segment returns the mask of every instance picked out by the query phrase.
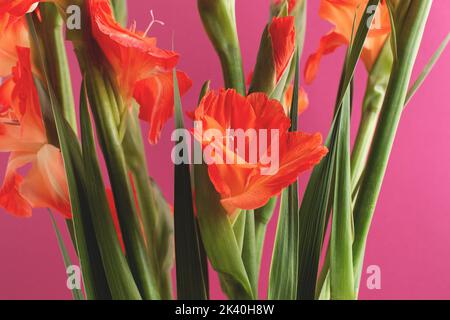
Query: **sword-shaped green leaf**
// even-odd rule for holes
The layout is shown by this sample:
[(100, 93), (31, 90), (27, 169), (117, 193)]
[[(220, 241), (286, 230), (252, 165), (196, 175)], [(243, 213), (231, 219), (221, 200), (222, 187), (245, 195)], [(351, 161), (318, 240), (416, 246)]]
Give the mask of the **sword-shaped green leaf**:
[[(175, 241), (176, 265), (177, 287), (177, 298), (180, 300), (206, 300), (208, 296), (207, 282), (204, 278), (204, 272), (205, 268), (201, 248), (202, 244), (198, 232), (197, 223), (194, 214), (194, 206), (189, 164), (187, 163), (175, 164), (175, 190), (174, 213)], [(180, 130), (184, 129), (181, 101), (176, 71), (174, 70), (173, 76), (174, 88), (175, 117), (176, 128)], [(176, 142), (178, 146), (182, 147), (179, 156), (184, 157), (184, 152), (190, 148), (185, 136), (180, 136)], [(200, 189), (196, 192), (202, 192)]]
[[(55, 232), (60, 250), (63, 257), (64, 264), (66, 269), (73, 265), (70, 257), (66, 247), (60, 231), (53, 214), (50, 209), (48, 209), (50, 218), (51, 218), (52, 225)], [(81, 289), (72, 289), (72, 296), (74, 300), (85, 300), (84, 296)]]
[[(283, 191), (281, 198), (281, 203), (279, 217), (270, 273), (268, 298), (272, 300), (296, 300), (297, 295), (298, 273), (298, 233), (299, 229), (298, 220), (298, 183), (296, 182)], [(297, 131), (299, 78), (299, 54), (297, 50), (295, 57), (295, 74), (292, 104), (290, 116), (291, 120), (291, 126), (290, 131)]]

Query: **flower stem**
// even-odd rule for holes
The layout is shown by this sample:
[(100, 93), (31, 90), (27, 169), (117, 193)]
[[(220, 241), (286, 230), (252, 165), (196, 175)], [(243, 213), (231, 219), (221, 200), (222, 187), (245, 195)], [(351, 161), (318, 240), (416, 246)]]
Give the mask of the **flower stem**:
[(412, 72), (432, 3), (432, 1), (412, 0), (404, 23), (398, 35), (398, 58), (394, 63), (393, 70), (374, 137), (366, 168), (354, 208), (355, 236), (353, 247), (353, 261), (356, 280), (355, 284), (357, 288), (361, 275), (366, 242), (371, 223), (392, 148), (404, 105)]
[(235, 0), (198, 0), (198, 7), (203, 24), (206, 31), (219, 56), (221, 62), (225, 84), (226, 88), (233, 88), (241, 94), (245, 94), (246, 89), (242, 63), (242, 59), (236, 24), (235, 11)]
[(354, 145), (351, 159), (352, 177), (352, 183), (354, 192), (363, 172), (370, 149), (371, 144), (385, 96), (392, 69), (393, 60), (393, 56), (389, 39), (388, 39), (369, 75), (366, 91), (363, 103), (362, 114), (360, 124)]
[(124, 27), (126, 27), (126, 24), (128, 19), (127, 0), (112, 0), (111, 2), (114, 13), (115, 19)]
[(76, 133), (77, 127), (74, 99), (68, 61), (63, 34), (63, 26), (64, 22), (58, 11), (57, 7), (53, 4), (49, 3), (41, 3), (40, 10), (42, 17), (42, 25), (39, 32), (44, 44), (46, 64), (51, 82), (60, 106), (61, 106), (63, 115)]

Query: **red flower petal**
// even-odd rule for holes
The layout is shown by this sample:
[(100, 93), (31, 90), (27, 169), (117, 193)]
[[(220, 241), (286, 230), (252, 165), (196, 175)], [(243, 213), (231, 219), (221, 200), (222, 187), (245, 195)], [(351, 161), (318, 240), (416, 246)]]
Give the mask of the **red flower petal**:
[(331, 53), (339, 47), (347, 43), (347, 41), (345, 37), (335, 32), (332, 32), (321, 38), (319, 47), (317, 51), (308, 58), (305, 69), (305, 80), (307, 84), (311, 84), (317, 75), (321, 60), (322, 56)]
[(0, 207), (4, 208), (8, 212), (16, 216), (21, 217), (31, 217), (32, 213), (32, 209), (29, 203), (22, 195), (19, 191), (20, 184), (22, 183), (23, 179), (19, 174), (14, 173), (5, 180), (4, 184), (0, 190)]
[(15, 16), (20, 17), (24, 15), (28, 12), (34, 9), (36, 4), (40, 2), (44, 2), (45, 1), (35, 0), (0, 0), (0, 15), (7, 13)]
[[(150, 125), (150, 129), (148, 137), (149, 142), (153, 144), (157, 142), (162, 128), (169, 118), (173, 117), (174, 109), (174, 99), (173, 76), (173, 72), (167, 72), (165, 73), (161, 73), (137, 83), (134, 90), (134, 97), (141, 107), (140, 109), (139, 118), (144, 121), (148, 122)], [(192, 82), (185, 73), (177, 70), (177, 76), (180, 92), (182, 95), (189, 90), (192, 85)]]

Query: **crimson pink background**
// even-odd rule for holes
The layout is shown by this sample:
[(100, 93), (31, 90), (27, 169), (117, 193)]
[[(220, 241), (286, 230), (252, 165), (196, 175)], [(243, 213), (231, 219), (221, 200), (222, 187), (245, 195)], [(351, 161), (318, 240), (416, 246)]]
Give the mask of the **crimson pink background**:
[[(450, 63), (450, 51), (447, 49), (438, 65), (405, 112), (400, 126), (368, 242), (366, 260), (366, 265), (379, 265), (382, 272), (382, 290), (369, 291), (362, 282), (361, 299), (450, 299), (450, 191), (450, 90), (449, 85)], [(65, 271), (48, 215), (45, 210), (37, 210), (32, 218), (23, 221), (0, 211), (0, 299), (70, 299), (70, 294), (65, 285)], [(186, 71), (194, 81), (194, 86), (184, 99), (185, 109), (193, 109), (201, 84), (210, 78), (214, 88), (220, 87), (222, 83), (218, 60), (202, 28), (194, 0), (129, 0), (130, 19), (136, 20), (139, 29), (144, 30), (150, 21), (150, 9), (154, 10), (156, 17), (167, 24), (163, 27), (155, 24), (150, 33), (158, 37), (160, 47), (171, 48), (172, 32), (174, 36), (176, 50), (181, 53), (180, 69)], [(301, 130), (309, 132), (320, 131), (326, 136), (331, 118), (344, 51), (340, 49), (336, 54), (324, 58), (320, 69), (320, 73), (313, 85), (306, 87), (310, 98), (310, 107), (300, 120)], [(268, 18), (269, 0), (236, 0), (238, 26), (246, 74), (254, 64), (261, 33)], [(418, 60), (415, 75), (420, 71), (450, 29), (450, 13), (448, 0), (435, 0)], [(161, 186), (168, 199), (173, 199), (173, 170), (170, 159), (170, 133), (173, 126), (169, 124), (165, 129), (161, 141), (157, 146), (148, 148), (149, 165), (152, 173)], [(330, 25), (317, 17), (319, 0), (309, 0), (308, 27), (303, 61), (317, 47), (320, 36), (330, 29)], [(274, 235), (275, 224), (272, 220), (262, 268), (261, 295), (265, 296), (272, 243)], [(356, 102), (361, 101), (365, 83), (365, 70), (359, 66), (356, 84)], [(215, 279), (212, 289), (212, 296), (217, 299), (223, 297)], [(355, 134), (360, 111), (356, 106), (352, 130)], [(79, 80), (76, 63), (72, 56), (71, 60), (75, 80)], [(7, 157), (4, 153), (0, 158), (3, 175)], [(303, 175), (301, 181), (303, 187), (308, 178)]]

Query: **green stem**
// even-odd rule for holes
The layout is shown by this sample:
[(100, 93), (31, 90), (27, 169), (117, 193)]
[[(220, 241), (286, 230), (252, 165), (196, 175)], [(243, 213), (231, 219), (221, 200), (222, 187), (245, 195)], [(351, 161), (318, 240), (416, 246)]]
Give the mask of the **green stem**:
[(353, 191), (355, 189), (363, 172), (365, 163), (369, 152), (374, 132), (375, 132), (380, 110), (374, 110), (363, 110), (359, 127), (352, 153), (351, 163), (352, 171), (352, 176), (351, 178)]
[(226, 88), (233, 88), (241, 94), (245, 94), (246, 90), (244, 72), (243, 74), (242, 58), (237, 31), (235, 13), (235, 0), (198, 0), (198, 7), (204, 27), (210, 39), (216, 50), (221, 62), (225, 85)]
[(226, 88), (233, 88), (241, 94), (245, 94), (246, 89), (245, 84), (243, 72), (241, 53), (240, 48), (237, 46), (226, 49), (226, 51), (217, 51), (220, 59), (223, 72), (224, 80)]
[(42, 3), (40, 7), (42, 18), (42, 24), (40, 32), (42, 39), (45, 52), (46, 65), (48, 69), (48, 74), (53, 85), (53, 90), (55, 93), (62, 110), (63, 115), (76, 133), (77, 127), (73, 92), (70, 72), (63, 34), (63, 28), (64, 22), (58, 11), (57, 7), (53, 4), (49, 3)]
[(404, 105), (412, 72), (432, 3), (432, 1), (412, 0), (402, 29), (398, 36), (398, 59), (394, 64), (393, 70), (373, 141), (366, 168), (354, 209), (355, 227), (355, 238), (353, 246), (353, 261), (356, 280), (355, 284), (357, 288), (361, 274), (367, 237), (387, 166)]
[(258, 294), (258, 287), (259, 269), (257, 259), (258, 255), (256, 250), (255, 227), (255, 215), (253, 211), (248, 211), (244, 212), (246, 222), (245, 223), (245, 227), (242, 252), (242, 257), (245, 268), (246, 269), (251, 286), (252, 286), (253, 295), (257, 300)]
[(371, 144), (385, 96), (392, 69), (393, 59), (392, 51), (389, 39), (388, 39), (378, 58), (369, 75), (366, 91), (363, 103), (362, 114), (360, 124), (352, 152), (351, 164), (352, 172), (352, 182), (353, 190), (355, 190), (363, 172), (370, 149)]
[(115, 19), (124, 27), (126, 27), (127, 19), (128, 19), (127, 0), (111, 0), (112, 7), (114, 12)]
[(270, 199), (268, 204), (261, 208), (255, 210), (255, 231), (256, 245), (257, 257), (258, 265), (260, 265), (262, 257), (267, 226), (271, 219), (273, 215), (276, 205), (277, 205), (278, 197), (274, 197)]
[(319, 300), (320, 297), (326, 296), (330, 296), (330, 290), (329, 286), (328, 289), (326, 285), (327, 279), (329, 282), (330, 274), (330, 251), (329, 246), (328, 244), (326, 254), (324, 262), (320, 273), (317, 281), (315, 297), (316, 300)]

